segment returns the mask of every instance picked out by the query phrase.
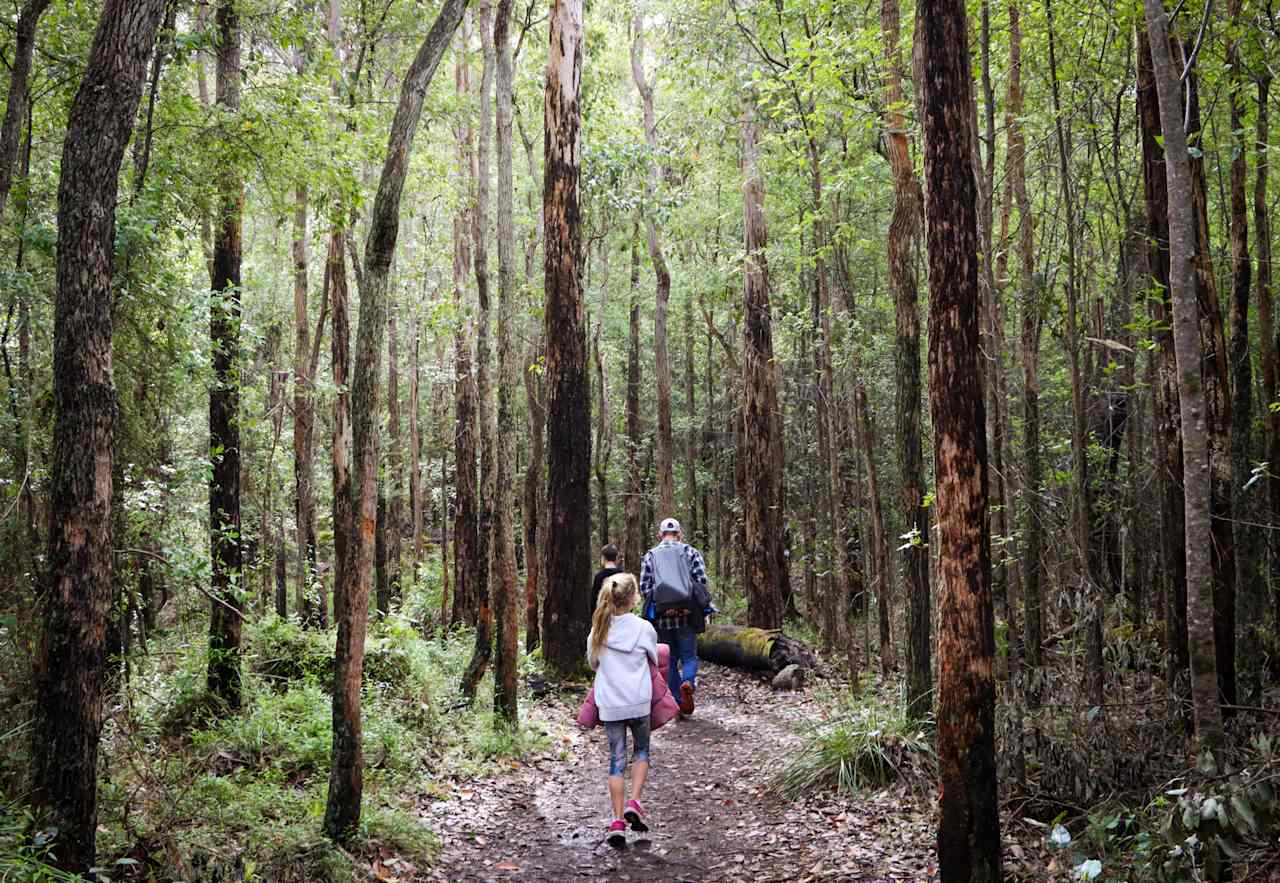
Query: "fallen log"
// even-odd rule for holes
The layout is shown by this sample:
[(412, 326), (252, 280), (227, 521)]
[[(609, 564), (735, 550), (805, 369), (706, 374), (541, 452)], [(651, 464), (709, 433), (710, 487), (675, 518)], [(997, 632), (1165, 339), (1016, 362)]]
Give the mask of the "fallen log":
[(721, 665), (758, 672), (777, 672), (792, 664), (812, 670), (818, 670), (818, 660), (812, 648), (800, 640), (785, 635), (781, 631), (721, 624), (709, 624), (704, 633), (698, 635), (698, 654), (701, 659)]

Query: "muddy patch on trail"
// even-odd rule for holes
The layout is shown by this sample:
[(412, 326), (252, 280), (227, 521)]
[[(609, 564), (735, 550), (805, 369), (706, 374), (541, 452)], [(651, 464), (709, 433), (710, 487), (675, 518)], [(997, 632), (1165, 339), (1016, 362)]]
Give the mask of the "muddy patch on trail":
[(423, 806), (422, 822), (440, 835), (443, 849), (423, 879), (438, 881), (699, 881), (928, 881), (936, 878), (932, 855), (933, 823), (929, 807), (914, 797), (890, 792), (854, 797), (817, 794), (793, 804), (768, 791), (769, 776), (801, 743), (796, 726), (822, 713), (811, 692), (777, 693), (747, 675), (711, 664), (702, 665), (697, 713), (655, 732), (652, 744), (652, 769), (644, 800), (649, 833), (628, 832), (627, 847), (617, 850), (603, 841), (610, 814), (606, 788), (608, 742), (600, 728), (584, 733), (571, 723), (577, 708), (554, 700), (539, 705), (538, 718), (548, 714), (554, 750), (505, 775), (455, 788), (453, 796)]

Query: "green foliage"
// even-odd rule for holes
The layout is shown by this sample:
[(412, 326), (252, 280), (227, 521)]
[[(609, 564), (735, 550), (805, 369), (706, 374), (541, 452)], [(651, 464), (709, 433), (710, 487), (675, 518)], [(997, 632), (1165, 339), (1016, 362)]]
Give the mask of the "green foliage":
[(50, 832), (36, 829), (35, 822), (30, 813), (20, 805), (0, 799), (0, 883), (23, 881), (23, 883), (58, 883), (83, 879), (58, 870), (46, 863), (51, 838)]
[(878, 694), (868, 694), (862, 701), (846, 697), (834, 700), (829, 719), (809, 726), (801, 733), (804, 743), (773, 777), (773, 787), (784, 796), (794, 799), (817, 790), (833, 789), (842, 794), (882, 788), (898, 780), (917, 782), (928, 776), (933, 764), (933, 753), (924, 730), (905, 716), (902, 703)]

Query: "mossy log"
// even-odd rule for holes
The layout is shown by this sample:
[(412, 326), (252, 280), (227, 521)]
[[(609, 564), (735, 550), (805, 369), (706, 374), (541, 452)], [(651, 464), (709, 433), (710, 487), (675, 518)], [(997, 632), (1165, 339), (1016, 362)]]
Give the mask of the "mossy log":
[(700, 658), (717, 664), (759, 672), (777, 672), (791, 664), (814, 670), (818, 669), (818, 661), (813, 649), (803, 642), (785, 635), (780, 631), (711, 623), (698, 638), (698, 653)]

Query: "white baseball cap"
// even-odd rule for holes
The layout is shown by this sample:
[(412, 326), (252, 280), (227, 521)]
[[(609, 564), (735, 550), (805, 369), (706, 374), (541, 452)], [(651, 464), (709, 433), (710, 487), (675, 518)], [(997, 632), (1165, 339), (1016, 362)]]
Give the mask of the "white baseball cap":
[(671, 518), (665, 518), (660, 525), (660, 533), (681, 533), (681, 526), (677, 519)]

